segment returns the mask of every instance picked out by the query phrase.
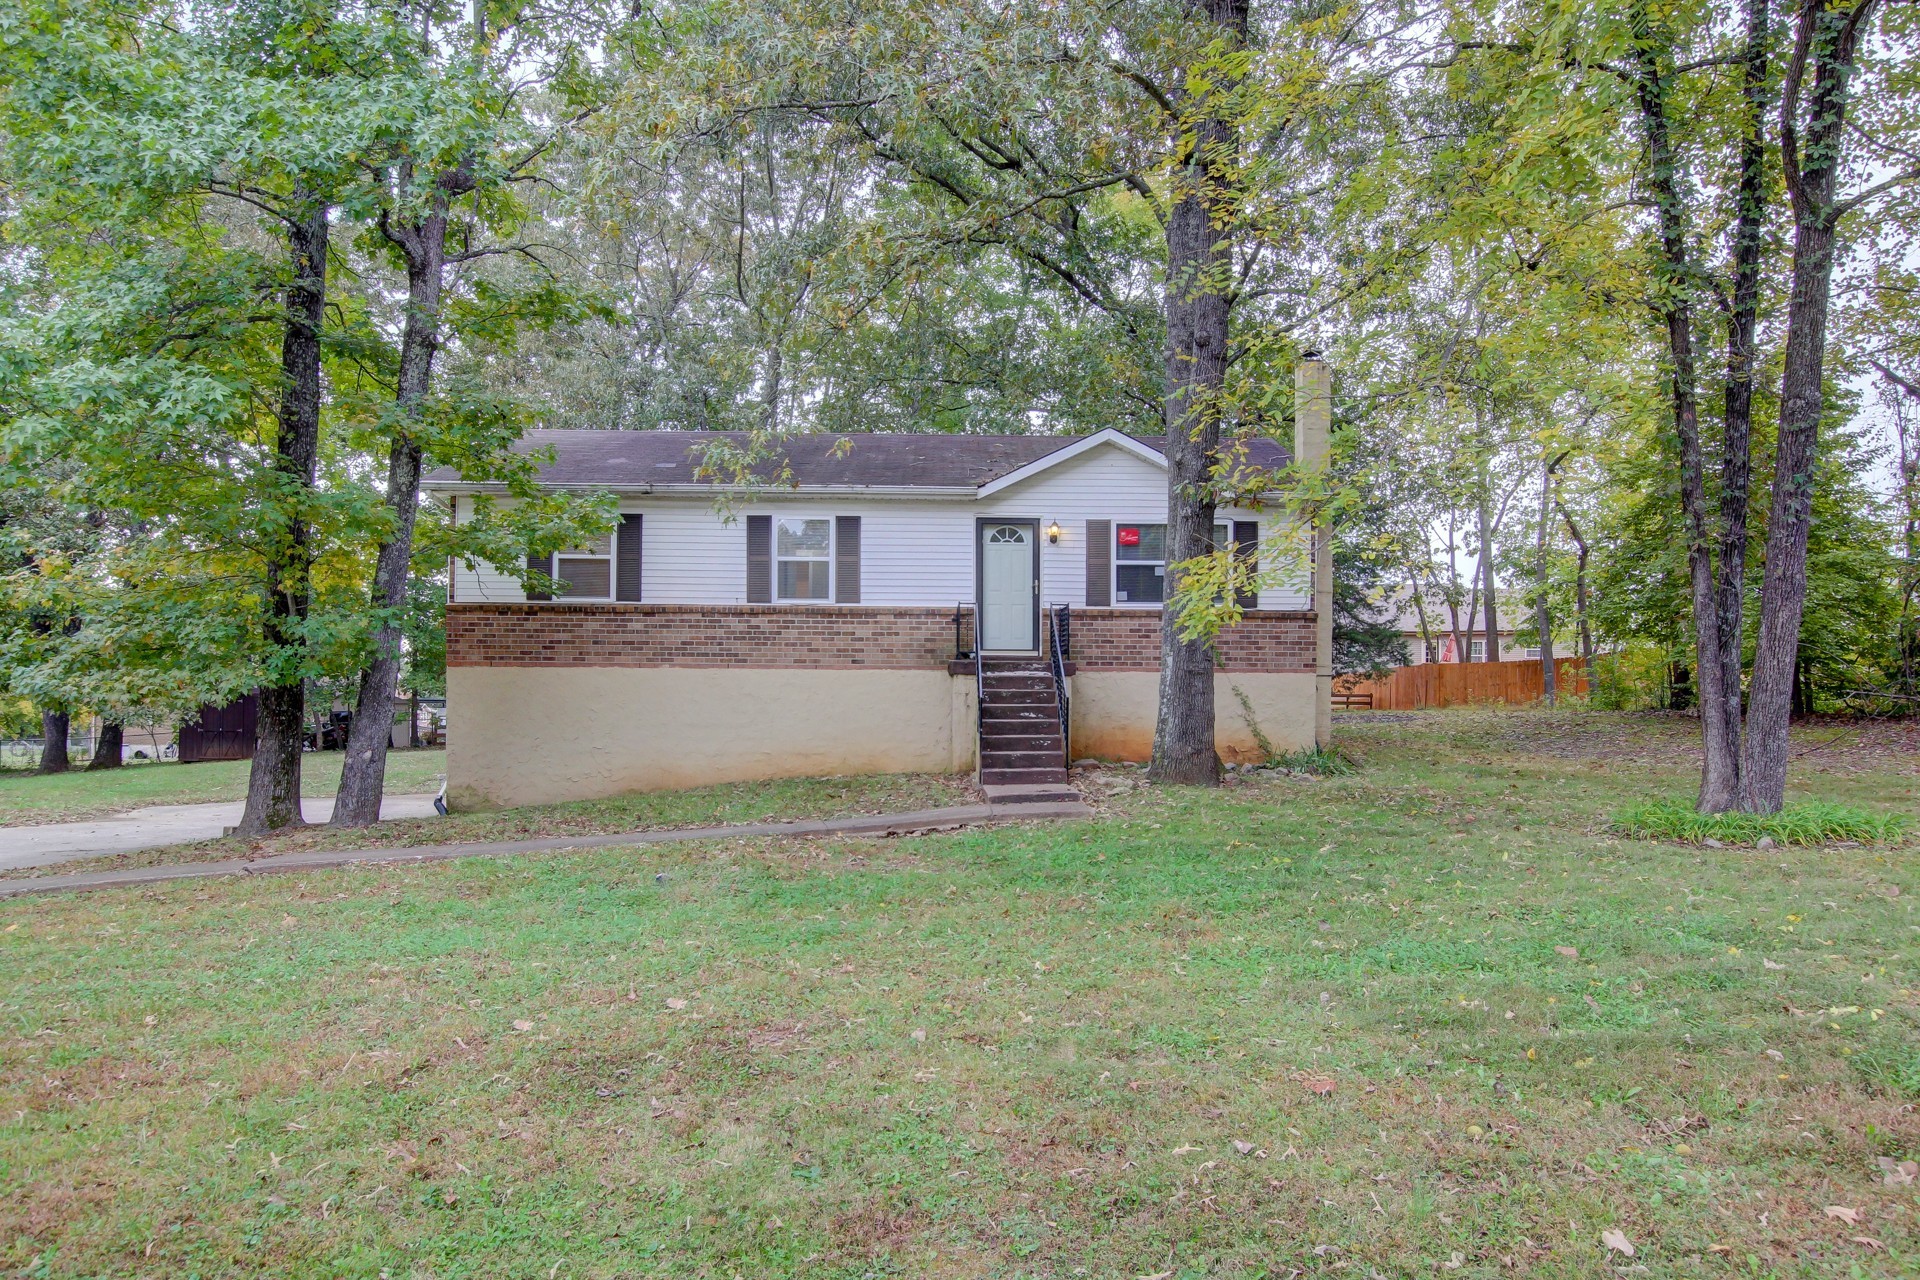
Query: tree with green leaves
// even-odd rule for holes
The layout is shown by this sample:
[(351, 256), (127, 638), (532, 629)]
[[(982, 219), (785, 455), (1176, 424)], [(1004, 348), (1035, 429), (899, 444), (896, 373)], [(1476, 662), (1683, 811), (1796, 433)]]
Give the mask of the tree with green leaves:
[[(581, 14), (560, 22), (533, 10), (503, 10), (476, 3), (463, 17), (430, 3), (395, 11), (391, 20), (417, 32), (417, 53), (394, 68), (416, 91), (401, 104), (385, 151), (365, 162), (379, 176), (371, 221), (381, 242), (399, 261), (405, 280), (392, 410), (378, 421), (387, 440), (385, 522), (375, 551), (369, 605), (375, 625), (359, 681), (331, 823), (345, 827), (367, 826), (379, 818), (412, 579), (420, 482), (429, 455), (460, 463), (471, 476), (510, 462), (519, 424), (514, 418), (446, 394), (433, 402), (435, 355), (447, 341), (448, 271), (516, 251), (540, 265), (535, 249), (513, 240), (525, 217), (514, 189), (540, 178), (539, 163), (565, 129), (590, 113), (591, 80), (580, 74)], [(559, 297), (538, 280), (531, 289), (490, 291), (491, 314), (479, 336), (510, 340), (518, 320), (551, 318)], [(543, 114), (558, 109), (561, 119), (544, 124)]]

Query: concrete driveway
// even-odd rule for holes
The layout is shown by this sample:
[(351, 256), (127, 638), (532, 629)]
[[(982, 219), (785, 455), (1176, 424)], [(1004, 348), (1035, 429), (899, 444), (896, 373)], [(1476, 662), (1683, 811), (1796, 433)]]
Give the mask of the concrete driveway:
[[(124, 814), (76, 822), (0, 828), (0, 871), (54, 865), (83, 858), (131, 852), (147, 848), (219, 837), (225, 829), (238, 824), (243, 808), (241, 801), (143, 807)], [(433, 793), (385, 796), (381, 813), (383, 820), (434, 816)], [(303, 801), (303, 814), (309, 823), (323, 823), (332, 815), (332, 798), (313, 798)]]

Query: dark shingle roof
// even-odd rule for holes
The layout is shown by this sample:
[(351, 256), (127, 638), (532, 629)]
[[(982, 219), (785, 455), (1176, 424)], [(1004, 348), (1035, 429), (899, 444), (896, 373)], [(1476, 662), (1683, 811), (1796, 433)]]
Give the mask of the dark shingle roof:
[[(1084, 439), (1077, 436), (1025, 435), (916, 434), (791, 435), (780, 438), (782, 457), (755, 468), (761, 482), (775, 482), (784, 463), (795, 486), (847, 486), (978, 487)], [(550, 485), (627, 487), (701, 484), (696, 468), (706, 446), (718, 442), (746, 443), (743, 433), (557, 429), (531, 430), (519, 446), (521, 452), (551, 447), (554, 458), (540, 468), (540, 481)], [(1276, 441), (1258, 440), (1250, 448), (1250, 460), (1259, 467), (1284, 467), (1289, 455)], [(432, 471), (423, 482), (429, 488), (459, 482), (458, 472), (444, 467)], [(1163, 447), (1165, 437), (1134, 437), (1157, 451)]]

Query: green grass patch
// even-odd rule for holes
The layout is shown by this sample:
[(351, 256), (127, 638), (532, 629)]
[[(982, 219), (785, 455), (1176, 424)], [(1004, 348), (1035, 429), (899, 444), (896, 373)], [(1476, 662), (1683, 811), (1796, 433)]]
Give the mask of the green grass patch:
[[(119, 769), (88, 772), (81, 768), (65, 774), (43, 775), (12, 771), (0, 772), (0, 826), (80, 820), (145, 806), (243, 800), (251, 765), (249, 761), (214, 761), (197, 763), (158, 762), (129, 764)], [(389, 753), (385, 789), (388, 795), (438, 791), (444, 772), (444, 749), (396, 750)], [(306, 753), (302, 759), (302, 795), (309, 798), (332, 797), (338, 785), (343, 752)]]
[(1683, 801), (1667, 799), (1640, 803), (1619, 814), (1612, 826), (1618, 833), (1631, 837), (1703, 845), (1716, 841), (1725, 845), (1752, 846), (1769, 837), (1775, 844), (1807, 847), (1846, 842), (1875, 845), (1895, 843), (1911, 827), (1906, 815), (1868, 812), (1845, 804), (1816, 801), (1789, 803), (1779, 813), (1764, 815), (1744, 813), (1702, 814)]
[[(1771, 856), (1625, 840), (1605, 817), (1675, 792), (1694, 769), (1697, 726), (1654, 716), (1444, 713), (1342, 727), (1365, 771), (1344, 778), (1237, 773), (1217, 790), (1141, 786), (1141, 769), (1083, 770), (1096, 818), (890, 840), (741, 841), (302, 873), (0, 902), (0, 1274), (60, 1277), (456, 1277), (1023, 1280), (1159, 1276), (1185, 1280), (1754, 1276), (1798, 1280), (1915, 1275), (1920, 1263), (1916, 1186), (1887, 1184), (1887, 1162), (1920, 1158), (1920, 935), (1913, 929), (1920, 860), (1889, 847), (1783, 848)], [(1920, 813), (1913, 752), (1891, 736), (1885, 745), (1837, 743), (1795, 770), (1797, 792), (1874, 813)], [(1611, 1230), (1633, 1242), (1631, 1260), (1601, 1243)]]
[(572, 836), (919, 811), (979, 800), (969, 777), (927, 775), (878, 775), (764, 780), (674, 791), (631, 793), (603, 799), (382, 822), (376, 829), (340, 829), (318, 824), (264, 837), (213, 839), (60, 863), (15, 874), (30, 876), (252, 858), (287, 853), (512, 841), (555, 836)]

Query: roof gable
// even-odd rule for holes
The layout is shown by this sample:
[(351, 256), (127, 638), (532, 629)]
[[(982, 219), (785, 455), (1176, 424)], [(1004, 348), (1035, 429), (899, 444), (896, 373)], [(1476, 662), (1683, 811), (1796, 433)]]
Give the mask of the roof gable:
[(1166, 465), (1165, 457), (1160, 451), (1112, 428), (1107, 428), (1073, 442), (979, 486), (979, 493), (983, 498), (1030, 479), (1061, 464), (1102, 448), (1114, 447), (1163, 469)]

